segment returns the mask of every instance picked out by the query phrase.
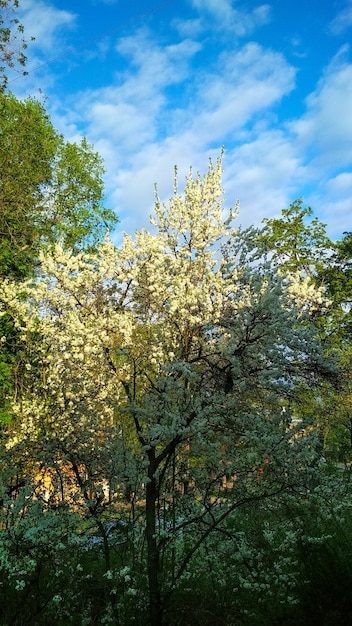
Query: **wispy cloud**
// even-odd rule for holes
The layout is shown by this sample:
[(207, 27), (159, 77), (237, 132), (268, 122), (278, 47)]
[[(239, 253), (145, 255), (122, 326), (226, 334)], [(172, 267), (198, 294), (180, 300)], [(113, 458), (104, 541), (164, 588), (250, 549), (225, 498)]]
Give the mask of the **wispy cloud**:
[(319, 207), (321, 220), (327, 223), (331, 236), (340, 238), (343, 231), (351, 231), (352, 225), (351, 219), (352, 211), (352, 175), (350, 171), (345, 171), (326, 181), (311, 195), (312, 206)]
[(331, 236), (337, 236), (351, 224), (352, 206), (352, 177), (350, 172), (352, 164), (351, 144), (352, 140), (352, 121), (350, 113), (352, 109), (352, 63), (348, 61), (349, 48), (345, 46), (338, 52), (324, 71), (320, 80), (306, 100), (306, 109), (302, 116), (288, 124), (291, 140), (299, 157), (302, 172), (301, 187), (305, 192), (305, 200), (318, 210), (322, 218), (327, 221)]
[(268, 22), (270, 19), (271, 8), (269, 4), (264, 4), (256, 7), (251, 11), (240, 10), (236, 9), (232, 0), (191, 0), (192, 6), (196, 9), (205, 20), (210, 15), (214, 21), (212, 25), (225, 31), (231, 31), (238, 36), (244, 36), (252, 33), (254, 29)]
[(352, 0), (347, 0), (346, 6), (339, 12), (333, 20), (330, 25), (331, 32), (337, 35), (342, 33), (352, 26)]
[(197, 37), (202, 33), (203, 29), (203, 24), (201, 18), (187, 19), (175, 18), (172, 22), (172, 26), (174, 27), (181, 37), (189, 38)]
[(316, 166), (330, 168), (338, 168), (352, 162), (351, 148), (352, 138), (352, 64), (344, 59), (349, 49), (345, 47), (332, 61), (324, 73), (316, 88), (308, 97), (306, 101), (307, 108), (304, 115), (293, 123), (292, 129), (296, 134), (302, 151)]
[(294, 88), (295, 80), (295, 69), (287, 63), (282, 55), (263, 48), (255, 43), (249, 43), (236, 50), (228, 51), (219, 58), (214, 72), (208, 75), (204, 72), (198, 85), (198, 101), (196, 105), (196, 115), (194, 119), (194, 131), (197, 126), (203, 128), (203, 134), (209, 141), (226, 137), (236, 140), (236, 133), (254, 121), (256, 115), (260, 114), (262, 122), (265, 118), (266, 111)]
[[(75, 13), (57, 8), (44, 0), (21, 0), (18, 12), (19, 21), (23, 24), (25, 38), (29, 44), (26, 51), (27, 61), (26, 68), (28, 75), (25, 79), (21, 79), (21, 74), (9, 72), (9, 87), (21, 97), (36, 93), (50, 93), (55, 83), (55, 78), (51, 65), (55, 59), (69, 52), (69, 40), (77, 25), (78, 17)], [(34, 42), (30, 39), (34, 37)]]
[(290, 138), (283, 130), (268, 129), (259, 132), (252, 140), (244, 143), (230, 150), (225, 159), (225, 189), (238, 196), (240, 200), (240, 209), (239, 221), (245, 225), (254, 223), (258, 224), (265, 216), (277, 214), (295, 197), (297, 190), (296, 185), (304, 180), (305, 174), (295, 147)]
[(21, 0), (21, 21), (24, 26), (26, 35), (36, 38), (30, 49), (42, 52), (49, 53), (57, 52), (57, 47), (60, 35), (62, 40), (62, 32), (75, 26), (77, 15), (69, 11), (58, 9), (43, 0)]

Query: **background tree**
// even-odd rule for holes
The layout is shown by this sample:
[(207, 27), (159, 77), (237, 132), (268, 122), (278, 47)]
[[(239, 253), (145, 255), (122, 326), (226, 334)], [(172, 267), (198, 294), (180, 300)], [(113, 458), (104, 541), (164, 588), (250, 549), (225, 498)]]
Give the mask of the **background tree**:
[(327, 255), (331, 254), (332, 243), (326, 235), (325, 225), (316, 218), (312, 218), (313, 212), (310, 207), (304, 207), (302, 199), (298, 199), (290, 204), (289, 209), (283, 209), (280, 218), (263, 219), (265, 226), (259, 239), (264, 245), (265, 249), (271, 253), (280, 267), (286, 271), (292, 272), (297, 271), (303, 272), (308, 276), (317, 276), (319, 269), (325, 266), (325, 260)]
[(352, 233), (346, 231), (340, 240), (335, 242), (332, 254), (322, 272), (322, 277), (327, 284), (329, 296), (335, 304), (335, 308), (341, 313), (339, 328), (336, 324), (336, 332), (340, 333), (341, 337), (345, 340), (350, 336), (351, 324), (352, 296)]
[(351, 233), (346, 232), (340, 240), (334, 243), (333, 251), (320, 275), (327, 286), (327, 292), (331, 300), (330, 315), (321, 325), (326, 335), (326, 342), (330, 349), (335, 351), (339, 354), (340, 364), (340, 373), (336, 397), (331, 397), (330, 414), (334, 416), (334, 421), (325, 418), (324, 422), (326, 426), (325, 435), (326, 448), (333, 457), (345, 462), (350, 461), (352, 457), (352, 423), (351, 400), (352, 396), (351, 377), (352, 348), (351, 341), (352, 267), (351, 263), (352, 255), (352, 240)]
[(101, 241), (107, 229), (113, 228), (117, 221), (115, 213), (103, 207), (103, 168), (101, 158), (83, 138), (79, 145), (65, 142), (62, 136), (57, 133), (43, 107), (38, 101), (31, 99), (19, 101), (11, 94), (0, 94), (0, 165), (1, 169), (0, 188), (0, 275), (21, 279), (34, 270), (40, 249), (59, 240), (74, 250), (93, 248)]
[(264, 220), (265, 226), (257, 239), (273, 257), (281, 272), (289, 277), (296, 276), (295, 281), (303, 285), (304, 282), (314, 290), (318, 286), (322, 286), (326, 296), (315, 304), (313, 315), (313, 320), (323, 344), (327, 358), (334, 358), (339, 364), (339, 374), (333, 387), (325, 383), (309, 397), (301, 395), (301, 402), (297, 409), (298, 413), (303, 417), (308, 414), (313, 415), (320, 432), (326, 456), (345, 461), (350, 460), (352, 453), (351, 389), (350, 365), (351, 361), (351, 350), (350, 331), (352, 288), (351, 283), (351, 236), (346, 232), (340, 241), (333, 242), (327, 238), (325, 227), (317, 218), (312, 219), (312, 209), (302, 207), (302, 201), (298, 200), (282, 211), (281, 218)]

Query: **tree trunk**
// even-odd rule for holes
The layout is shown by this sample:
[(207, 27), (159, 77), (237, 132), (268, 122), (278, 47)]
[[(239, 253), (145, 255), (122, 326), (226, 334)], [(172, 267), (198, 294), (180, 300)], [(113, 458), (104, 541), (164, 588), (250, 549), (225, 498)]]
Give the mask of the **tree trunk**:
[(148, 474), (148, 481), (146, 487), (146, 529), (147, 551), (147, 568), (149, 592), (149, 606), (150, 626), (161, 626), (162, 622), (162, 614), (161, 597), (159, 573), (160, 561), (159, 549), (156, 534), (156, 506), (158, 494), (155, 473), (156, 469), (155, 456), (155, 450), (153, 449), (148, 452), (149, 461)]

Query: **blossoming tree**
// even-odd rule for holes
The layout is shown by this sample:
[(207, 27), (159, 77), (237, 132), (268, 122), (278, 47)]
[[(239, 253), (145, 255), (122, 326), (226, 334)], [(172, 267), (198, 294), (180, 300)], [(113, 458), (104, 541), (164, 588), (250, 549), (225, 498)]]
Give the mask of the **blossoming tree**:
[(106, 567), (110, 573), (109, 543), (104, 520), (108, 516), (131, 521), (134, 579), (145, 576), (148, 582), (150, 625), (161, 624), (174, 590), (185, 578), (192, 560), (212, 536), (231, 536), (229, 521), (239, 507), (252, 502), (276, 502), (286, 493), (305, 494), (313, 479), (317, 457), (312, 436), (290, 422), (297, 391), (314, 386), (326, 366), (322, 364), (320, 348), (310, 328), (307, 294), (290, 289), (269, 263), (253, 264), (235, 252), (243, 234), (232, 225), (237, 211), (224, 211), (220, 157), (214, 166), (211, 162), (205, 177), (188, 175), (183, 193), (179, 192), (176, 176), (174, 194), (166, 207), (157, 196), (151, 231), (141, 230), (133, 238), (126, 235), (119, 249), (107, 239), (94, 254), (69, 254), (58, 245), (52, 255), (42, 256), (40, 277), (19, 287), (7, 281), (1, 289), (2, 312), (12, 317), (29, 351), (22, 357), (25, 383), (20, 397), (13, 398), (13, 410), (17, 418), (7, 432), (6, 452), (21, 465), (24, 479), (33, 483), (33, 497), (43, 497), (43, 471), (55, 477), (45, 491), (46, 507), (57, 506), (58, 501), (97, 525), (103, 541)]

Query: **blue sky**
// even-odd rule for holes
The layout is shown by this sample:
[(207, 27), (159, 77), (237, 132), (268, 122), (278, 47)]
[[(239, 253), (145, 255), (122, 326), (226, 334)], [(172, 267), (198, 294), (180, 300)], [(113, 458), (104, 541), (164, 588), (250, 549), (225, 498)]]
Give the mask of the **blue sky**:
[(84, 134), (104, 158), (106, 170), (106, 205), (115, 209), (121, 220), (119, 230), (130, 232), (147, 225), (153, 206), (155, 181), (161, 198), (166, 200), (172, 193), (174, 164), (178, 164), (180, 183), (191, 165), (202, 173), (206, 171), (209, 157), (216, 159), (223, 145), (225, 150), (223, 179), (227, 206), (240, 201), (239, 224), (259, 224), (263, 218), (276, 216), (294, 199), (301, 197), (327, 225), (330, 236), (339, 238), (343, 232), (352, 228), (352, 0), (273, 0), (263, 3), (252, 0), (159, 0), (20, 0), (22, 21), (27, 39), (32, 35), (37, 39), (28, 48), (28, 76), (21, 78), (11, 74), (9, 87), (17, 96), (46, 96), (46, 107), (56, 127), (70, 140), (78, 140)]

